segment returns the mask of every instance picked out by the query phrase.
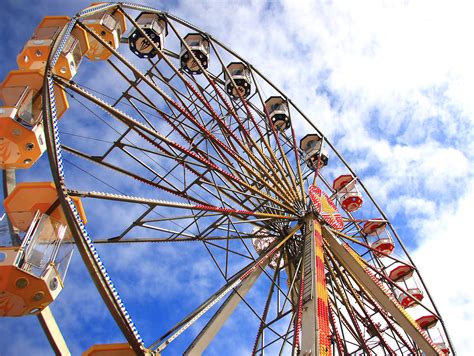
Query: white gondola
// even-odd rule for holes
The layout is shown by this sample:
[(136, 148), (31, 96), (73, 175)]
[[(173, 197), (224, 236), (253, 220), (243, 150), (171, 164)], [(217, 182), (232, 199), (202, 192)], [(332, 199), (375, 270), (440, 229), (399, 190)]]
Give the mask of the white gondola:
[(168, 33), (166, 21), (159, 15), (154, 13), (141, 13), (135, 20), (141, 31), (139, 29), (135, 29), (128, 38), (130, 50), (136, 55), (141, 58), (154, 58), (158, 52), (154, 46), (150, 42), (143, 34), (142, 31), (146, 34), (157, 48), (162, 49), (164, 48), (164, 40)]
[(288, 105), (287, 101), (283, 98), (279, 96), (272, 96), (265, 101), (264, 105), (269, 117), (273, 124), (276, 130), (282, 132), (290, 128), (290, 122)]
[(333, 184), (333, 188), (337, 193), (337, 199), (340, 203), (341, 207), (348, 212), (353, 212), (357, 211), (361, 207), (363, 203), (362, 194), (358, 189), (356, 183), (356, 179), (351, 175), (342, 175), (334, 180)]
[(409, 308), (413, 306), (417, 305), (417, 301), (423, 300), (424, 296), (423, 292), (419, 286), (415, 276), (414, 276), (397, 283), (402, 290), (397, 289), (395, 294), (396, 294), (397, 299), (401, 305), (405, 308)]
[[(203, 68), (207, 70), (208, 66), (210, 57), (210, 50), (209, 41), (202, 34), (196, 33), (188, 33), (183, 40), (189, 48), (190, 52), (182, 42), (181, 46), (180, 59), (181, 64), (181, 68), (186, 71), (193, 74), (198, 74), (202, 72), (200, 68), (199, 64), (200, 63)], [(199, 63), (198, 64), (191, 54), (191, 51), (194, 56), (199, 62)]]
[(226, 67), (225, 76), (225, 85), (227, 93), (235, 99), (240, 98), (240, 94), (244, 98), (249, 96), (251, 91), (251, 76), (249, 68), (245, 64), (241, 62), (232, 62)]
[(329, 156), (327, 150), (323, 147), (323, 141), (321, 137), (317, 134), (307, 134), (300, 142), (300, 148), (305, 154), (305, 161), (309, 168), (315, 171), (322, 168), (328, 164)]
[(451, 352), (448, 345), (439, 328), (434, 328), (427, 331), (429, 335), (435, 344), (441, 351), (445, 355), (449, 355)]
[(439, 319), (436, 315), (432, 314), (426, 314), (416, 319), (417, 324), (423, 329), (425, 330), (433, 327), (436, 325)]
[(414, 272), (414, 267), (409, 264), (401, 262), (395, 262), (391, 267), (388, 273), (388, 277), (393, 281), (396, 282), (400, 282), (412, 277), (412, 276)]
[(408, 308), (413, 306), (416, 305), (416, 300), (420, 301), (424, 298), (423, 293), (419, 288), (410, 288), (403, 291), (397, 290), (395, 294), (398, 301), (404, 308)]
[(362, 231), (367, 237), (370, 247), (374, 250), (374, 254), (379, 257), (383, 257), (385, 253), (385, 255), (390, 255), (393, 251), (395, 246), (392, 238), (390, 234), (386, 228), (388, 222), (378, 219), (372, 219), (374, 220), (367, 221), (364, 225)]

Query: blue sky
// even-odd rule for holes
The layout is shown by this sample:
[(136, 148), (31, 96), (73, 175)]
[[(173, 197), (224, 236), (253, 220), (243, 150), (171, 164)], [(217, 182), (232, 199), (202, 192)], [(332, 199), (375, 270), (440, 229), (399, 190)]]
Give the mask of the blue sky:
[[(474, 244), (467, 230), (474, 201), (473, 184), (473, 145), (474, 105), (470, 96), (474, 88), (474, 51), (470, 46), (474, 26), (469, 17), (474, 7), (467, 1), (453, 1), (448, 5), (440, 1), (363, 1), (352, 4), (321, 1), (270, 1), (225, 2), (208, 0), (198, 3), (191, 1), (164, 3), (147, 2), (160, 9), (166, 10), (196, 25), (224, 42), (265, 74), (301, 108), (331, 140), (356, 171), (397, 228), (415, 260), (443, 316), (459, 354), (474, 352), (470, 331), (474, 329), (474, 287), (470, 278), (465, 280), (465, 271), (473, 270), (470, 261)], [(177, 316), (173, 308), (161, 309), (139, 301), (155, 298), (166, 305), (177, 306), (173, 301), (184, 296), (179, 293), (182, 285), (176, 284), (163, 294), (159, 280), (152, 285), (131, 290), (130, 283), (147, 281), (158, 274), (165, 276), (171, 273), (166, 267), (151, 262), (142, 266), (145, 278), (137, 279), (138, 271), (129, 271), (134, 256), (149, 262), (167, 258), (178, 266), (185, 266), (191, 259), (196, 266), (195, 286), (190, 286), (190, 293), (199, 293), (220, 286), (217, 281), (207, 279), (205, 272), (211, 269), (208, 261), (199, 259), (191, 247), (181, 255), (171, 248), (162, 250), (155, 247), (135, 246), (129, 254), (118, 251), (121, 246), (106, 250), (101, 246), (105, 261), (120, 277), (114, 280), (125, 299), (134, 301), (127, 305), (147, 339), (162, 332), (152, 332), (156, 314), (174, 321)], [(73, 354), (78, 354), (93, 343), (121, 341), (119, 333), (82, 265), (79, 255), (75, 253), (65, 289), (52, 307)], [(90, 3), (85, 1), (18, 1), (3, 1), (0, 16), (1, 55), (0, 78), (16, 67), (15, 57), (44, 15), (72, 15)], [(34, 348), (36, 354), (51, 354), (48, 344), (35, 318), (0, 320), (0, 355), (19, 355)], [(34, 168), (35, 178), (48, 179), (47, 161), (43, 158)], [(241, 309), (238, 316), (224, 332), (232, 334), (232, 326), (241, 327), (239, 316), (246, 316)], [(184, 303), (179, 307), (185, 310), (193, 307)], [(28, 180), (28, 173), (23, 173), (19, 178)], [(187, 269), (183, 268), (175, 273), (187, 274)], [(296, 128), (305, 131), (305, 125)], [(126, 258), (119, 261), (114, 256)]]

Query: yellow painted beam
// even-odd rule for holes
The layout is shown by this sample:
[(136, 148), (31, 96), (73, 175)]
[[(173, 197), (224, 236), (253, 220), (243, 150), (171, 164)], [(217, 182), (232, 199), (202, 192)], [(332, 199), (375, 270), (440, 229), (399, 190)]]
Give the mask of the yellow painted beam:
[(328, 243), (332, 252), (337, 259), (351, 275), (381, 306), (385, 310), (391, 314), (396, 321), (413, 339), (418, 346), (428, 355), (443, 355), (441, 351), (433, 342), (430, 338), (418, 325), (415, 321), (389, 292), (363, 263), (358, 255), (346, 244), (341, 244), (330, 230), (324, 226), (323, 229), (323, 237)]
[(49, 342), (53, 349), (56, 355), (70, 356), (71, 354), (60, 330), (52, 313), (49, 306), (44, 308), (38, 316), (41, 325), (47, 337)]

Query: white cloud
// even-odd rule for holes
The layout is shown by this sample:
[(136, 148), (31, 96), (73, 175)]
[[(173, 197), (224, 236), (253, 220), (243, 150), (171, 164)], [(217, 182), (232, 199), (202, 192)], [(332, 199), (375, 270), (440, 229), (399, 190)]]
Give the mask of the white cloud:
[(421, 272), (430, 292), (435, 297), (435, 301), (447, 325), (450, 335), (459, 354), (468, 354), (474, 350), (474, 343), (472, 339), (472, 330), (474, 330), (474, 282), (470, 275), (472, 270), (471, 261), (474, 248), (474, 241), (468, 231), (468, 225), (470, 221), (474, 202), (474, 184), (470, 184), (466, 189), (466, 194), (457, 202), (442, 207), (428, 219), (423, 224), (419, 237), (422, 239), (419, 246), (413, 253), (414, 260)]

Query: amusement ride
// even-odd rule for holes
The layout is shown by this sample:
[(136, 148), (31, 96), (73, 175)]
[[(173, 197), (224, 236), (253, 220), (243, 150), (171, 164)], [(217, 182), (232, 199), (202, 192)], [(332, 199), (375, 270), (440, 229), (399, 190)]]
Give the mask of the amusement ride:
[[(442, 319), (415, 264), (391, 223), (356, 173), (316, 125), (314, 117), (308, 117), (261, 72), (213, 36), (174, 15), (141, 5), (122, 2), (114, 3), (95, 3), (73, 16), (45, 16), (17, 57), (18, 68), (11, 70), (0, 85), (0, 165), (3, 170), (4, 196), (0, 246), (0, 317), (38, 317), (55, 354), (71, 354), (50, 306), (68, 285), (66, 276), (73, 252), (78, 253), (125, 342), (93, 345), (83, 355), (146, 355), (201, 354), (220, 337), (221, 330), (237, 309), (255, 322), (244, 327), (250, 335), (246, 349), (253, 355), (446, 355), (455, 353)], [(159, 247), (174, 244), (181, 250), (199, 247), (214, 269), (207, 296), (197, 301), (191, 312), (176, 310), (172, 317), (157, 321), (156, 338), (145, 342), (98, 251), (113, 245), (116, 251), (139, 245)], [(41, 159), (49, 162), (52, 181), (16, 182), (16, 171), (29, 169)], [(121, 224), (113, 226), (111, 215), (119, 210)], [(184, 349), (173, 348), (179, 338), (188, 342)]]

